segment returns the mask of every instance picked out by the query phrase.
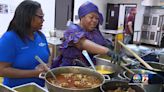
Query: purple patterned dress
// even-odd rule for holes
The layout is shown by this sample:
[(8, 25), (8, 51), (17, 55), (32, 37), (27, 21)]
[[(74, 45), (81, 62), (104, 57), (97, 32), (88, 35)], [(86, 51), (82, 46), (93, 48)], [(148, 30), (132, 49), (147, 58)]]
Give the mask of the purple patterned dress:
[[(85, 37), (85, 38), (90, 40), (98, 44), (105, 46), (107, 41), (106, 40), (102, 35), (99, 30), (96, 29), (92, 31), (88, 32), (81, 28), (79, 25), (73, 24), (72, 26), (68, 28), (69, 29), (65, 31), (64, 36), (64, 40), (59, 50), (61, 51), (61, 55), (60, 55), (56, 58), (55, 59), (53, 62), (52, 68), (62, 66), (76, 66), (76, 63), (72, 61), (75, 59), (78, 59), (82, 61), (84, 61), (82, 62), (89, 66), (89, 64), (85, 58), (82, 54), (82, 50), (79, 49), (74, 46), (74, 43), (77, 43), (81, 38)], [(96, 63), (93, 57), (94, 55), (89, 53), (90, 56), (92, 60), (96, 65)]]

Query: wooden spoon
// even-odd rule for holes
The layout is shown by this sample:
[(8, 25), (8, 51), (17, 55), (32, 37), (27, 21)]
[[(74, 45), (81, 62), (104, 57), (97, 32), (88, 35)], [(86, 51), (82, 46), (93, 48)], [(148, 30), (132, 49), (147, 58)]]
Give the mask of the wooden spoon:
[(125, 46), (127, 45), (125, 45), (120, 41), (117, 42), (120, 44), (127, 50), (134, 56), (147, 68), (151, 70), (158, 70), (153, 68), (141, 58), (133, 51), (127, 47)]

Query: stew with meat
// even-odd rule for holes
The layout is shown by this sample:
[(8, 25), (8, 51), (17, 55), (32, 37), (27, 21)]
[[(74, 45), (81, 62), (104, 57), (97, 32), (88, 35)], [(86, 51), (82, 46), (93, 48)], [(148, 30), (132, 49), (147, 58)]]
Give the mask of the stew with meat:
[(54, 85), (67, 88), (81, 89), (86, 88), (92, 88), (97, 86), (101, 84), (101, 82), (97, 77), (89, 75), (82, 74), (76, 73), (61, 73), (63, 74), (54, 75), (56, 76), (56, 80), (53, 78), (47, 78), (48, 81)]

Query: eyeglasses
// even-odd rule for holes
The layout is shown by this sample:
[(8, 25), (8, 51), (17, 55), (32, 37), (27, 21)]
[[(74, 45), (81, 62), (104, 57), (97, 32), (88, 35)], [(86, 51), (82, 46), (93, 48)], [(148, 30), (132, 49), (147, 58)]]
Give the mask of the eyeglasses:
[(44, 15), (36, 15), (38, 14), (34, 15), (41, 19), (44, 19)]

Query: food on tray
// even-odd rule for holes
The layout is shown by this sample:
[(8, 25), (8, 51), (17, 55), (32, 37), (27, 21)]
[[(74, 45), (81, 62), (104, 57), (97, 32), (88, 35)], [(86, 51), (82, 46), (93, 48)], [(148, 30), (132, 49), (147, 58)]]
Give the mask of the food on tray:
[(54, 85), (67, 88), (81, 89), (86, 88), (92, 88), (97, 86), (101, 84), (101, 81), (97, 78), (94, 76), (82, 74), (76, 73), (64, 73), (55, 75), (56, 76), (56, 80), (53, 78), (47, 78), (48, 81)]

